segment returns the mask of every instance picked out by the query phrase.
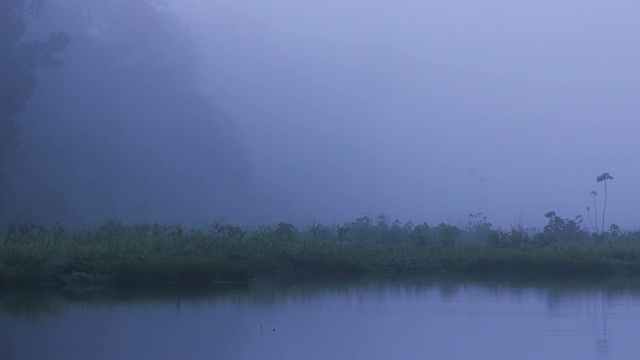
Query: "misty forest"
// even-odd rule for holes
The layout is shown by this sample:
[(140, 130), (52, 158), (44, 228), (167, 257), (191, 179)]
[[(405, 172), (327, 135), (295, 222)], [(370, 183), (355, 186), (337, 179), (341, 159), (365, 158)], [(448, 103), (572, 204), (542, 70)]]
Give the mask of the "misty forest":
[(637, 358), (640, 348), (640, 242), (638, 144), (640, 104), (640, 2), (577, 0), (402, 0), (0, 0), (0, 358), (9, 360), (188, 359), (309, 359), (439, 359), (604, 360)]
[[(638, 199), (629, 160), (623, 156), (633, 140), (616, 136), (633, 128), (581, 115), (603, 114), (629, 97), (590, 102), (601, 93), (584, 89), (597, 82), (609, 94), (619, 74), (610, 73), (613, 80), (583, 77), (581, 71), (602, 75), (587, 64), (562, 72), (574, 55), (555, 56), (558, 69), (537, 67), (526, 53), (521, 77), (511, 68), (488, 62), (483, 38), (424, 41), (430, 61), (413, 48), (423, 41), (386, 41), (394, 32), (366, 33), (381, 43), (358, 41), (359, 31), (336, 34), (339, 30), (314, 31), (314, 21), (298, 33), (299, 23), (273, 20), (289, 30), (283, 31), (265, 20), (252, 21), (248, 11), (221, 5), (205, 18), (170, 1), (1, 0), (0, 9), (0, 285), (200, 283), (215, 281), (245, 281), (260, 274), (284, 273), (293, 276), (384, 274), (463, 274), (540, 277), (631, 276), (640, 274), (640, 235), (634, 207)], [(520, 61), (510, 50), (527, 45), (506, 43), (500, 61)], [(463, 63), (467, 51), (479, 51), (478, 64)], [(564, 48), (550, 39), (553, 52)], [(632, 107), (624, 107), (622, 115), (634, 114)]]

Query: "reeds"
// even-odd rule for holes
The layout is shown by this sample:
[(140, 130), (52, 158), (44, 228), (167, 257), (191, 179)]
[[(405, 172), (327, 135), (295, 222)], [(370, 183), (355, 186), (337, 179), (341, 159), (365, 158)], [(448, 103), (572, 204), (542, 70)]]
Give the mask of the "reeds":
[(275, 272), (306, 275), (381, 273), (455, 273), (551, 277), (640, 274), (640, 232), (591, 235), (577, 228), (573, 229), (546, 227), (540, 234), (519, 228), (508, 231), (494, 230), (485, 222), (461, 229), (450, 224), (434, 226), (395, 223), (388, 225), (385, 218), (370, 219), (365, 217), (349, 223), (331, 227), (315, 224), (302, 231), (287, 223), (253, 228), (243, 228), (219, 222), (206, 229), (193, 229), (186, 231), (179, 225), (140, 224), (128, 225), (110, 219), (94, 229), (67, 229), (57, 224), (50, 227), (14, 224), (0, 242), (0, 285), (103, 283), (126, 285), (158, 283), (203, 283), (218, 280), (243, 281), (256, 274)]

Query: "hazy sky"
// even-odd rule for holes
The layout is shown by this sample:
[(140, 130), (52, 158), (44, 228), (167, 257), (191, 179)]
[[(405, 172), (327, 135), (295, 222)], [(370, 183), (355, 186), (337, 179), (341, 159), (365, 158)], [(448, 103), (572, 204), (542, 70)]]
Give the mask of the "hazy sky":
[(640, 2), (570, 1), (293, 1), (182, 0), (169, 2), (192, 32), (200, 57), (202, 91), (210, 95), (233, 117), (248, 149), (256, 181), (264, 192), (265, 219), (329, 223), (380, 212), (405, 220), (454, 223), (472, 213), (483, 212), (492, 223), (506, 227), (523, 219), (526, 226), (542, 226), (545, 212), (555, 210), (561, 217), (585, 216), (591, 190), (599, 191), (599, 210), (602, 215), (603, 186), (595, 178), (606, 170), (615, 178), (609, 185), (607, 220), (628, 228), (637, 228), (640, 172), (636, 165), (639, 158), (640, 32), (637, 25)]

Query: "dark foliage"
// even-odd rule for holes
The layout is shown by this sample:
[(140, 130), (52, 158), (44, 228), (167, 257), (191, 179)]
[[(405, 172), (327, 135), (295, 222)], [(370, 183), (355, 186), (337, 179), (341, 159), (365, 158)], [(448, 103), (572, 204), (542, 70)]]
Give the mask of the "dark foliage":
[(546, 215), (549, 221), (540, 234), (518, 226), (507, 231), (493, 229), (484, 219), (462, 228), (449, 224), (440, 224), (434, 227), (394, 221), (389, 225), (387, 217), (381, 214), (374, 218), (366, 216), (341, 226), (330, 227), (315, 223), (302, 230), (283, 222), (270, 226), (243, 228), (220, 221), (211, 225), (208, 232), (198, 229), (185, 230), (181, 225), (138, 224), (128, 225), (109, 219), (95, 229), (67, 229), (57, 224), (51, 227), (13, 223), (0, 247), (0, 285), (20, 285), (50, 283), (102, 283), (129, 284), (206, 282), (216, 280), (242, 280), (258, 273), (281, 272), (294, 275), (377, 273), (452, 273), (489, 274), (502, 276), (563, 277), (634, 275), (640, 273), (640, 232), (623, 232), (614, 226), (611, 232), (590, 235), (579, 227), (579, 221), (561, 218), (552, 211)]

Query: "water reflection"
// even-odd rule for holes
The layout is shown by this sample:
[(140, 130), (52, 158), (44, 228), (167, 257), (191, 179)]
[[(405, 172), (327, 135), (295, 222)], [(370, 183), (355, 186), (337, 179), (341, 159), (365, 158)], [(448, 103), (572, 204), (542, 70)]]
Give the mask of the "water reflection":
[(132, 359), (147, 358), (170, 359), (252, 359), (256, 358), (305, 359), (349, 358), (378, 359), (398, 358), (407, 359), (438, 358), (457, 359), (538, 359), (542, 358), (591, 359), (631, 358), (640, 351), (636, 340), (640, 334), (640, 285), (631, 281), (537, 282), (405, 277), (380, 279), (320, 280), (260, 279), (247, 284), (216, 284), (198, 287), (170, 287), (145, 289), (73, 288), (43, 288), (27, 291), (1, 291), (0, 296), (0, 354), (9, 359)]

